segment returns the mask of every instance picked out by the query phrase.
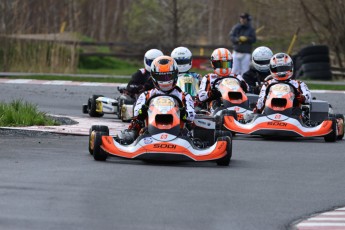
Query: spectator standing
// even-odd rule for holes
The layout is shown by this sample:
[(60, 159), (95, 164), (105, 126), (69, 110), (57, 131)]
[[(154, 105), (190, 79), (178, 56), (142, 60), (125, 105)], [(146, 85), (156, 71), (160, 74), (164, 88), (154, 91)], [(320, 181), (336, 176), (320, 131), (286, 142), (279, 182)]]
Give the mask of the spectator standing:
[(242, 13), (240, 16), (240, 22), (234, 26), (231, 30), (229, 34), (230, 39), (233, 45), (233, 69), (231, 73), (241, 75), (249, 70), (251, 60), (252, 44), (256, 42), (256, 32), (251, 25), (251, 16), (247, 13)]

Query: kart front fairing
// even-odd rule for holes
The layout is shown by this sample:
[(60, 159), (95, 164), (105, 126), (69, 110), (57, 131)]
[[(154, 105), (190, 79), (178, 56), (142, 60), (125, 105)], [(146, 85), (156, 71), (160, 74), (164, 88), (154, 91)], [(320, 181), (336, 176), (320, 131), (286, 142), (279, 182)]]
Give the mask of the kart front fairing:
[(269, 136), (280, 136), (303, 137), (311, 137), (324, 136), (331, 132), (332, 132), (332, 120), (326, 120), (322, 122), (318, 125), (314, 127), (305, 126), (301, 123), (300, 119), (283, 115), (284, 114), (277, 113), (269, 115), (260, 114), (256, 115), (250, 123), (243, 124), (235, 120), (233, 116), (228, 116), (224, 117), (224, 127), (229, 130), (239, 133), (246, 134), (258, 135)]

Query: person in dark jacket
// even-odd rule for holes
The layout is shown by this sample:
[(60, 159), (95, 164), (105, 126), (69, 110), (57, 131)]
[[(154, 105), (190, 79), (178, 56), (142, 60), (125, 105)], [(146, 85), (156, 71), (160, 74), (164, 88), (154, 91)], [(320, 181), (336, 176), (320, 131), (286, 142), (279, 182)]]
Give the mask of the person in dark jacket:
[(249, 86), (249, 87), (248, 93), (259, 94), (260, 90), (265, 81), (266, 77), (270, 75), (269, 65), (271, 57), (272, 59), (273, 54), (272, 50), (269, 48), (264, 46), (260, 46), (253, 51), (251, 61), (250, 69), (242, 75), (242, 76), (245, 81)]
[(251, 25), (251, 17), (248, 13), (244, 13), (240, 15), (240, 22), (234, 26), (231, 30), (229, 34), (230, 39), (233, 45), (233, 69), (231, 73), (241, 75), (246, 72), (249, 68), (252, 49), (252, 44), (256, 42), (256, 32)]
[(145, 68), (140, 69), (132, 75), (131, 79), (128, 83), (126, 89), (127, 92), (131, 97), (135, 97), (135, 95), (138, 95), (145, 91), (147, 91), (154, 88), (153, 82), (150, 76), (151, 76), (150, 71), (151, 73), (151, 64), (156, 57), (163, 56), (163, 52), (157, 49), (150, 49), (145, 53), (144, 58), (144, 64)]

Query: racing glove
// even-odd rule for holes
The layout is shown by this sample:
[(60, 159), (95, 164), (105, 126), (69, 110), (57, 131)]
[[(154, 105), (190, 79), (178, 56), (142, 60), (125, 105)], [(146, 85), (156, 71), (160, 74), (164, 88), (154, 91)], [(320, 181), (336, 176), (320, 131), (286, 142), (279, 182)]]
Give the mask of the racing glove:
[(210, 91), (210, 95), (209, 96), (210, 100), (214, 100), (222, 97), (222, 96), (218, 89), (213, 89)]
[(141, 109), (139, 109), (137, 118), (142, 121), (144, 121), (147, 117), (147, 113), (148, 107), (146, 105), (142, 105)]
[(180, 119), (185, 122), (187, 121), (187, 112), (185, 107), (181, 107), (183, 108), (180, 108)]
[(305, 96), (301, 94), (300, 94), (296, 97), (298, 101), (298, 102), (302, 104), (305, 102)]
[(253, 109), (253, 113), (260, 114), (262, 113), (262, 110), (261, 110), (256, 107)]
[(240, 36), (239, 38), (239, 42), (245, 42), (249, 39), (245, 36)]

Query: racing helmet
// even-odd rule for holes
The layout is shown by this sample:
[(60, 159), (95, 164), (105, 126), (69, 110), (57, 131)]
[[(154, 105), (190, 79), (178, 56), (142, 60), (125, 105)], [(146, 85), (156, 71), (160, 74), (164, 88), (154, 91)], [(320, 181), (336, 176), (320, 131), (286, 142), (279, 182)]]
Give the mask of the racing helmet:
[(145, 68), (149, 73), (151, 70), (151, 65), (154, 59), (160, 56), (161, 56), (165, 55), (160, 50), (156, 49), (151, 49), (147, 51), (144, 56), (144, 64)]
[(271, 58), (269, 67), (270, 69), (271, 74), (273, 78), (279, 81), (282, 81), (287, 80), (291, 78), (293, 74), (293, 62), (290, 56), (284, 53), (277, 53)]
[(214, 74), (215, 73), (220, 76), (227, 76), (231, 74), (232, 66), (232, 61), (233, 59), (231, 54), (229, 50), (225, 48), (219, 48), (214, 50), (211, 56), (211, 64), (214, 70)]
[(192, 54), (190, 50), (188, 48), (184, 47), (176, 47), (171, 53), (171, 57), (174, 58), (178, 66), (179, 73), (184, 73), (190, 70), (192, 66)]
[(263, 46), (260, 46), (253, 51), (252, 56), (252, 64), (254, 68), (260, 72), (269, 72), (269, 67), (271, 57), (272, 59), (273, 54), (272, 50), (267, 47)]
[(151, 76), (155, 87), (162, 91), (167, 93), (168, 92), (174, 88), (177, 82), (178, 76), (178, 67), (176, 62), (172, 57), (168, 56), (160, 56), (153, 61), (151, 65)]

